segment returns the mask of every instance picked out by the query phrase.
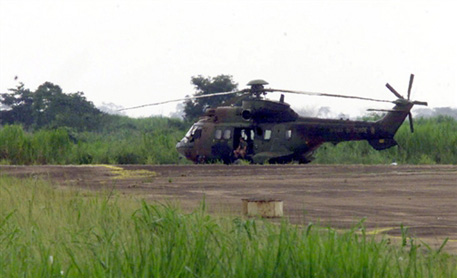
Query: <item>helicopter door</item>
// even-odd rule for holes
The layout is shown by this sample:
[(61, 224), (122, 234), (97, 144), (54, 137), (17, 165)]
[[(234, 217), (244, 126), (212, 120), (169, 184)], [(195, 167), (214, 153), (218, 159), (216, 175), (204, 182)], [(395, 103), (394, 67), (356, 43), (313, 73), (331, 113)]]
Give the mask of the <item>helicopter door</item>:
[(235, 149), (239, 146), (240, 142), (240, 138), (243, 138), (246, 142), (247, 144), (247, 148), (246, 153), (248, 154), (252, 154), (253, 152), (254, 138), (254, 130), (253, 130), (249, 128), (235, 128), (234, 133), (233, 142), (233, 148)]

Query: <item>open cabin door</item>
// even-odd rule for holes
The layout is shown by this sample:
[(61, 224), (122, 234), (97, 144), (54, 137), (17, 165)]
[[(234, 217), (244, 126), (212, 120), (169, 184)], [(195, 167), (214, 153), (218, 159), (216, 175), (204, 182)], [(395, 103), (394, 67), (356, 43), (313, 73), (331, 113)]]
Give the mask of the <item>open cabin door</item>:
[(240, 144), (240, 138), (242, 138), (246, 141), (247, 145), (247, 155), (252, 154), (253, 152), (254, 143), (254, 139), (255, 133), (253, 129), (249, 128), (235, 128), (234, 130), (233, 143), (233, 148), (236, 149)]

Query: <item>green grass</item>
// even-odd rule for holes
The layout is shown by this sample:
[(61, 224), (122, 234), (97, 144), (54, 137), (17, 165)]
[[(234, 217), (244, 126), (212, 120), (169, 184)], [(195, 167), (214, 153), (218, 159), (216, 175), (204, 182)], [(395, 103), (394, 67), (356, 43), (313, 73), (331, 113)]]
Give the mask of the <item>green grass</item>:
[(124, 117), (119, 117), (118, 121), (100, 132), (76, 132), (67, 128), (59, 128), (51, 130), (40, 130), (32, 132), (25, 131), (20, 125), (7, 125), (0, 128), (0, 163), (17, 165), (44, 164), (177, 164), (183, 162), (175, 148), (176, 143), (184, 136), (186, 129), (185, 124), (179, 120), (165, 118), (131, 119)]
[(267, 221), (237, 217), (220, 217), (207, 215), (203, 201), (201, 208), (191, 213), (184, 213), (173, 205), (149, 204), (143, 201), (121, 196), (114, 191), (98, 192), (89, 192), (58, 188), (40, 179), (19, 179), (2, 176), (0, 180), (0, 277), (457, 277), (456, 257), (416, 244), (416, 239), (408, 237), (405, 228), (400, 244), (392, 244), (386, 239), (367, 235), (362, 223), (347, 231), (341, 232), (312, 225), (302, 226), (292, 225), (285, 220), (278, 224)]

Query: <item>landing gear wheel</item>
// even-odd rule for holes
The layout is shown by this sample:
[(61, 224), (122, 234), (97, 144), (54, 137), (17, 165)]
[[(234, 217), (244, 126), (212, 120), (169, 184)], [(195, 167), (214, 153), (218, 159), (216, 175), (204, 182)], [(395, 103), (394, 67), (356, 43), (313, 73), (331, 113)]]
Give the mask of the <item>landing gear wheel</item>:
[(206, 164), (206, 159), (204, 155), (198, 155), (197, 157), (196, 164)]

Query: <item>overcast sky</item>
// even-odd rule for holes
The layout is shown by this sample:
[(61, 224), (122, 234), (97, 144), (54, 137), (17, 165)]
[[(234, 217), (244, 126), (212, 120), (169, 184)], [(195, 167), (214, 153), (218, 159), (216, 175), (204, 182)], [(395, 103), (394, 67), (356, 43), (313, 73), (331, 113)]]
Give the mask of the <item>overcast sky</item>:
[[(457, 22), (455, 1), (210, 1), (38, 1), (0, 0), (0, 92), (5, 92), (20, 81), (33, 90), (46, 81), (59, 84), (66, 93), (82, 91), (88, 99), (96, 104), (113, 103), (126, 107), (184, 97), (195, 92), (189, 80), (195, 75), (212, 76), (223, 74), (233, 75), (241, 90), (252, 79), (264, 79), (274, 88), (354, 95), (384, 99), (396, 99), (384, 86), (387, 81), (402, 94), (406, 95), (410, 72), (416, 74), (412, 95), (415, 100), (428, 101), (431, 107), (457, 106), (457, 38), (455, 28)], [(357, 114), (366, 108), (389, 108), (389, 105), (318, 97), (286, 96), (286, 102), (291, 102), (294, 108), (314, 109), (321, 106), (330, 106), (335, 113)], [(175, 104), (138, 109), (128, 113), (134, 116), (167, 115), (175, 109)]]

